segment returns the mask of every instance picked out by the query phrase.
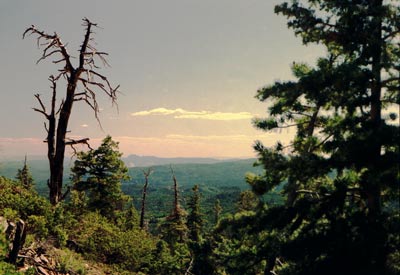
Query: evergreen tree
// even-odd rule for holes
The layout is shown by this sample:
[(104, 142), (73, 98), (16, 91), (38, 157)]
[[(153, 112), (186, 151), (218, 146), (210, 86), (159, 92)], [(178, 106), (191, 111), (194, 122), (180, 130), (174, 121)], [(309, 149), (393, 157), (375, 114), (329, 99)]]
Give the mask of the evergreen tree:
[(25, 188), (30, 189), (34, 186), (34, 183), (32, 175), (27, 164), (27, 157), (25, 156), (24, 164), (22, 168), (23, 169), (18, 169), (17, 173), (16, 178)]
[(165, 220), (161, 226), (161, 230), (163, 233), (163, 239), (167, 242), (173, 247), (178, 243), (182, 243), (186, 242), (187, 238), (188, 229), (186, 223), (186, 218), (187, 214), (185, 210), (180, 206), (179, 198), (178, 183), (173, 170), (171, 170), (173, 176), (174, 188), (174, 196), (173, 207), (171, 213)]
[(218, 199), (216, 199), (214, 205), (213, 209), (214, 211), (214, 223), (217, 225), (220, 219), (220, 216), (222, 211), (222, 207), (220, 203), (220, 200)]
[(187, 226), (189, 230), (189, 238), (194, 242), (199, 242), (201, 237), (202, 232), (202, 228), (204, 224), (203, 216), (201, 212), (200, 205), (200, 196), (199, 189), (198, 185), (195, 185), (192, 189), (193, 193), (188, 203), (189, 211), (189, 213), (187, 219)]
[(301, 63), (294, 63), (292, 69), (296, 81), (278, 82), (258, 90), (257, 99), (269, 102), (268, 118), (254, 120), (258, 128), (268, 131), (276, 129), (292, 127), (296, 128), (296, 135), (292, 143), (286, 145), (279, 143), (274, 147), (267, 148), (257, 141), (254, 147), (259, 155), (259, 164), (265, 167), (264, 175), (250, 177), (249, 181), (255, 193), (262, 195), (285, 182), (283, 192), (286, 197), (285, 205), (258, 211), (251, 234), (264, 231), (264, 242), (258, 245), (258, 257), (266, 260), (265, 274), (272, 272), (283, 274), (393, 274), (400, 271), (392, 259), (398, 254), (399, 239), (395, 237), (399, 222), (398, 186), (399, 182), (399, 126), (396, 122), (400, 100), (399, 89), (400, 52), (399, 47), (399, 5), (389, 1), (375, 0), (325, 0), (293, 1), (276, 6), (275, 11), (288, 17), (288, 26), (307, 43), (317, 43), (325, 46), (328, 56), (318, 59), (315, 68)]
[(87, 200), (86, 204), (89, 210), (94, 211), (96, 210), (106, 217), (113, 218), (116, 210), (122, 210), (129, 199), (121, 190), (121, 181), (129, 179), (127, 168), (121, 159), (122, 154), (118, 150), (118, 143), (112, 140), (111, 136), (107, 136), (103, 141), (99, 148), (85, 152), (79, 152), (76, 160), (72, 169), (73, 190), (76, 192), (83, 192), (85, 196), (80, 200)]
[(245, 211), (251, 211), (255, 210), (260, 201), (258, 197), (251, 190), (247, 190), (242, 192), (241, 191), (239, 199), (237, 203), (237, 210), (238, 212)]

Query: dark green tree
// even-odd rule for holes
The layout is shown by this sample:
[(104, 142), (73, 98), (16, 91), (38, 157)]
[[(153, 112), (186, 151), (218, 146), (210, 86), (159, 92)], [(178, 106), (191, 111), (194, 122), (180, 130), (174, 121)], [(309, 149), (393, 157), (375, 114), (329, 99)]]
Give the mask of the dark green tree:
[(20, 169), (18, 169), (17, 173), (16, 178), (25, 188), (30, 189), (34, 186), (34, 181), (31, 173), (27, 164), (27, 157), (25, 156), (24, 164), (22, 168)]
[(172, 177), (173, 181), (174, 197), (172, 211), (161, 224), (160, 227), (162, 242), (159, 243), (160, 253), (163, 251), (162, 247), (166, 247), (161, 243), (165, 242), (168, 246), (170, 256), (168, 262), (168, 267), (164, 265), (162, 274), (185, 274), (187, 270), (190, 270), (191, 262), (191, 257), (188, 245), (188, 229), (186, 221), (187, 214), (185, 210), (181, 207), (179, 195), (178, 184), (174, 171), (171, 166)]
[(131, 230), (136, 228), (139, 226), (140, 228), (139, 216), (137, 211), (132, 202), (131, 205), (125, 211), (121, 213), (121, 228), (128, 230)]
[(201, 213), (200, 204), (200, 199), (201, 199), (198, 185), (195, 185), (192, 189), (192, 195), (189, 200), (188, 204), (189, 212), (187, 219), (187, 225), (189, 232), (189, 239), (193, 241), (194, 242), (199, 242), (201, 238), (203, 225), (204, 225), (203, 214)]
[(237, 210), (238, 212), (245, 211), (251, 211), (255, 210), (260, 201), (260, 200), (257, 195), (255, 195), (251, 190), (241, 191), (237, 204)]
[[(97, 149), (86, 152), (79, 152), (76, 160), (72, 169), (72, 173), (73, 189), (75, 193), (81, 192), (81, 200), (88, 200), (84, 203), (90, 211), (98, 211), (103, 215), (110, 218), (115, 217), (115, 210), (123, 210), (129, 198), (121, 190), (121, 181), (129, 179), (127, 168), (121, 159), (122, 154), (118, 150), (118, 142), (113, 141), (111, 136), (107, 136), (102, 143)], [(80, 197), (75, 194), (74, 197)]]
[(173, 189), (174, 187), (174, 196), (173, 207), (170, 215), (167, 216), (165, 220), (161, 226), (161, 232), (162, 230), (164, 240), (172, 246), (170, 247), (174, 247), (176, 243), (181, 243), (181, 244), (186, 242), (188, 233), (188, 229), (186, 223), (186, 218), (187, 214), (185, 210), (181, 206), (179, 200), (179, 196), (178, 183), (174, 172), (171, 167), (172, 176), (174, 184)]
[(393, 274), (399, 271), (392, 259), (398, 254), (399, 240), (396, 236), (396, 230), (399, 226), (399, 135), (398, 110), (400, 101), (399, 86), (400, 51), (399, 47), (400, 7), (396, 1), (368, 0), (317, 0), (299, 1), (293, 0), (276, 6), (275, 11), (287, 17), (289, 27), (302, 39), (304, 44), (316, 43), (326, 47), (326, 56), (317, 60), (315, 67), (300, 63), (293, 63), (292, 70), (296, 80), (276, 83), (258, 90), (256, 98), (269, 104), (268, 117), (254, 122), (257, 127), (266, 131), (294, 127), (296, 133), (293, 142), (286, 144), (278, 143), (275, 147), (267, 148), (257, 141), (254, 147), (259, 155), (259, 164), (265, 168), (264, 174), (248, 178), (255, 193), (261, 195), (284, 183), (285, 205), (260, 210), (249, 233), (254, 234), (265, 232), (265, 241), (257, 245), (257, 256), (266, 260), (265, 274), (272, 272), (280, 274)]
[(214, 223), (217, 224), (218, 224), (222, 210), (222, 205), (221, 207), (220, 200), (218, 199), (216, 199), (214, 205), (213, 209), (214, 213)]

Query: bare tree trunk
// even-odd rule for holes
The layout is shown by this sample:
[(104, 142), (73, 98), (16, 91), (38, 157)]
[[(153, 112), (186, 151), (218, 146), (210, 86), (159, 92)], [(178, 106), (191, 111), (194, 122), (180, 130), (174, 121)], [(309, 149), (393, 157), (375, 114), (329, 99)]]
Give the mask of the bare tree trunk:
[(178, 189), (178, 185), (176, 177), (172, 168), (171, 166), (171, 171), (173, 176), (174, 188), (174, 198), (173, 215), (175, 215), (177, 218), (180, 214), (179, 197)]

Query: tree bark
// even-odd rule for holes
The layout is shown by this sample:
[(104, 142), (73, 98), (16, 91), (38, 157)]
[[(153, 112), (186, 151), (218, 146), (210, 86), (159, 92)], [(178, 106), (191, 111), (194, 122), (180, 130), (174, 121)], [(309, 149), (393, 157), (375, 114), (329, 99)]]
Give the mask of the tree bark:
[[(382, 60), (381, 61), (383, 47), (382, 28), (382, 17), (378, 14), (373, 19), (372, 26), (374, 33), (374, 40), (371, 41), (372, 63), (371, 68), (373, 76), (371, 91), (371, 108), (370, 112), (371, 130), (369, 138), (371, 147), (366, 149), (370, 150), (369, 167), (370, 171), (375, 171), (380, 162), (382, 142), (379, 138), (382, 124), (382, 116), (381, 112), (382, 106), (381, 98), (382, 82), (381, 78)], [(381, 202), (380, 197), (381, 189), (378, 181), (372, 180), (372, 176), (369, 177), (366, 189), (368, 205), (372, 213), (377, 214), (381, 213)], [(379, 12), (382, 8), (382, 0), (373, 0), (372, 10)]]

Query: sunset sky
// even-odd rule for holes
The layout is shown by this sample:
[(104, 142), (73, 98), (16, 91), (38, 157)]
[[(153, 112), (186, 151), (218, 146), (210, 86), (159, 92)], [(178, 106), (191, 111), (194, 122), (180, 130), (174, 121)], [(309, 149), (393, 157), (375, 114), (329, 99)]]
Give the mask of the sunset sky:
[[(23, 155), (46, 155), (46, 147), (43, 141), (45, 134), (42, 116), (31, 109), (38, 105), (33, 95), (39, 92), (45, 102), (49, 102), (50, 91), (48, 76), (55, 73), (59, 67), (48, 60), (35, 64), (41, 54), (34, 37), (21, 38), (24, 30), (32, 24), (49, 33), (56, 31), (67, 46), (71, 55), (76, 55), (84, 33), (81, 19), (86, 17), (100, 26), (94, 37), (99, 50), (108, 52), (111, 67), (100, 70), (115, 85), (120, 84), (122, 93), (118, 97), (118, 110), (102, 94), (98, 95), (101, 111), (100, 116), (102, 128), (98, 125), (90, 108), (82, 103), (74, 105), (70, 122), (71, 136), (89, 137), (94, 147), (108, 134), (120, 143), (120, 148), (124, 155), (134, 154), (167, 157), (255, 157), (252, 146), (255, 140), (261, 140), (267, 145), (275, 144), (277, 140), (287, 141), (292, 137), (290, 132), (265, 133), (254, 128), (251, 123), (252, 118), (265, 116), (267, 104), (259, 102), (254, 98), (257, 89), (276, 80), (286, 80), (291, 78), (290, 67), (293, 61), (303, 61), (312, 64), (323, 51), (318, 47), (305, 47), (286, 26), (286, 18), (273, 14), (273, 6), (283, 1), (267, 0), (137, 0), (104, 1), (100, 0), (70, 1), (38, 0), (34, 1), (14, 0), (0, 1), (0, 76), (1, 81), (0, 104), (0, 159)], [(59, 83), (58, 98), (65, 95), (65, 86)]]

